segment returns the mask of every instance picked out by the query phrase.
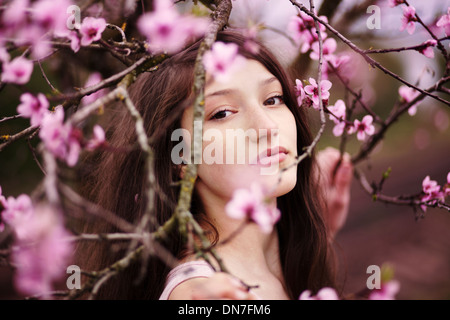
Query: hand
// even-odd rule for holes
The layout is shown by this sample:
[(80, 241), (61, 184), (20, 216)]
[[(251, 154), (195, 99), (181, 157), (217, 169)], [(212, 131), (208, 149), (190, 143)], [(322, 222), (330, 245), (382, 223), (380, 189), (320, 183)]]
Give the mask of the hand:
[(353, 167), (350, 160), (350, 155), (345, 152), (340, 165), (334, 176), (333, 176), (335, 169), (340, 157), (340, 152), (336, 149), (329, 147), (318, 152), (317, 158), (319, 173), (319, 185), (323, 188), (326, 207), (325, 214), (325, 218), (328, 224), (332, 237), (342, 228), (346, 220), (348, 214), (350, 199), (350, 189), (353, 172)]
[(196, 300), (219, 299), (242, 300), (257, 300), (258, 298), (256, 295), (248, 291), (244, 285), (236, 278), (226, 273), (218, 272), (208, 278), (194, 278), (183, 282), (176, 287), (172, 292), (169, 299), (176, 300)]

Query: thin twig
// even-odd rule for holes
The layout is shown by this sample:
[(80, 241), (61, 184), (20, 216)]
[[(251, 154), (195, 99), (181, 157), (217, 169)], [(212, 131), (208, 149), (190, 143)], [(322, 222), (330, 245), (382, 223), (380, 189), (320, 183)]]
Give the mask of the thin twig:
[(436, 207), (444, 209), (450, 212), (450, 206), (446, 204), (436, 200), (424, 201), (419, 200), (414, 197), (406, 197), (402, 196), (394, 197), (381, 194), (376, 192), (367, 179), (363, 172), (355, 168), (354, 170), (354, 174), (357, 179), (364, 190), (370, 195), (371, 195), (373, 200), (391, 204), (419, 207), (423, 205), (429, 207)]
[(437, 96), (410, 83), (391, 71), (386, 68), (379, 63), (368, 55), (363, 52), (365, 51), (361, 49), (352, 42), (345, 37), (335, 29), (329, 24), (321, 19), (315, 14), (311, 11), (307, 9), (304, 5), (294, 0), (289, 0), (292, 4), (311, 17), (317, 22), (318, 22), (325, 26), (329, 31), (335, 35), (348, 46), (354, 51), (363, 57), (369, 65), (375, 68), (379, 69), (386, 74), (423, 94), (429, 96), (438, 101), (439, 101), (448, 106), (450, 106), (450, 101), (445, 100)]
[[(13, 142), (18, 140), (22, 138), (30, 135), (40, 128), (37, 126), (31, 126), (14, 135), (8, 135), (6, 140), (4, 143), (0, 144), (0, 152), (9, 145)], [(3, 136), (3, 139), (5, 139), (5, 136)]]
[[(317, 21), (315, 21), (315, 26), (318, 38), (319, 48), (319, 58), (318, 75), (317, 86), (319, 102), (320, 123), (320, 127), (317, 133), (312, 142), (309, 146), (303, 148), (302, 154), (298, 155), (293, 163), (281, 169), (279, 174), (278, 183), (279, 184), (282, 178), (282, 174), (291, 168), (297, 166), (305, 159), (312, 156), (313, 151), (320, 139), (325, 129), (326, 121), (324, 108), (322, 99), (321, 90), (322, 71), (323, 59), (323, 40), (321, 34), (319, 25)], [(311, 11), (314, 11), (314, 4), (313, 0), (310, 0)]]
[[(204, 118), (204, 97), (205, 75), (205, 70), (202, 62), (203, 56), (211, 47), (215, 40), (219, 31), (223, 29), (227, 22), (231, 12), (232, 4), (230, 0), (218, 0), (214, 2), (217, 4), (217, 9), (213, 13), (213, 20), (209, 27), (201, 44), (197, 55), (194, 72), (194, 83), (192, 92), (195, 97), (194, 106), (193, 125), (194, 135), (193, 142), (191, 146), (191, 161), (187, 166), (185, 173), (181, 182), (181, 187), (177, 207), (175, 210), (175, 215), (179, 223), (180, 233), (187, 235), (187, 224), (192, 224), (197, 235), (200, 239), (204, 248), (209, 248), (210, 245), (200, 226), (199, 227), (189, 210), (191, 204), (192, 196), (197, 175), (197, 165), (195, 159), (201, 158), (202, 146), (202, 126), (194, 126), (194, 123), (197, 121), (203, 124)], [(221, 262), (221, 258), (212, 251), (213, 256), (219, 264), (221, 271), (227, 271)]]

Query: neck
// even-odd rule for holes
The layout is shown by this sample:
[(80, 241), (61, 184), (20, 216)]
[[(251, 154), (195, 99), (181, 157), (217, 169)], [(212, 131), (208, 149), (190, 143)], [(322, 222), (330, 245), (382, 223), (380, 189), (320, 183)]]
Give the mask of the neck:
[[(281, 279), (281, 271), (278, 247), (278, 235), (275, 227), (270, 233), (265, 233), (260, 230), (259, 226), (252, 222), (248, 222), (231, 218), (225, 213), (225, 206), (228, 200), (211, 195), (202, 198), (207, 200), (203, 204), (207, 218), (217, 229), (219, 238), (216, 250), (220, 256), (224, 258), (226, 266), (231, 265), (261, 273), (269, 271), (277, 277)], [(272, 205), (276, 206), (276, 199), (274, 199)]]

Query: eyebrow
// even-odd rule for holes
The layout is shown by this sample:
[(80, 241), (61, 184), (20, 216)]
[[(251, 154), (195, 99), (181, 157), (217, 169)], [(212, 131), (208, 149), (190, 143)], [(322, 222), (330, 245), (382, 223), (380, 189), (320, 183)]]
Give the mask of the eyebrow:
[(273, 82), (278, 81), (278, 79), (274, 76), (273, 76), (269, 78), (261, 81), (260, 84), (262, 86), (266, 86), (272, 83)]
[[(216, 96), (221, 96), (230, 95), (238, 90), (234, 89), (225, 89), (223, 90), (219, 90), (211, 93), (205, 96), (205, 99), (209, 97)], [(274, 82), (279, 80), (274, 76), (271, 77), (264, 80), (260, 81), (260, 85), (262, 86), (266, 86)]]

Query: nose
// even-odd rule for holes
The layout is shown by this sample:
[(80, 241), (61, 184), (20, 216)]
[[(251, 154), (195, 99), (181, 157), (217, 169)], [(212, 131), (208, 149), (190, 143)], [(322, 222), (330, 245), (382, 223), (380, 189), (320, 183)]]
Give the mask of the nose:
[(270, 143), (270, 138), (278, 136), (279, 128), (278, 124), (270, 113), (271, 112), (267, 110), (262, 106), (255, 105), (255, 107), (250, 109), (248, 114), (249, 122), (249, 128), (256, 130), (257, 143), (262, 139), (266, 139), (266, 141)]

